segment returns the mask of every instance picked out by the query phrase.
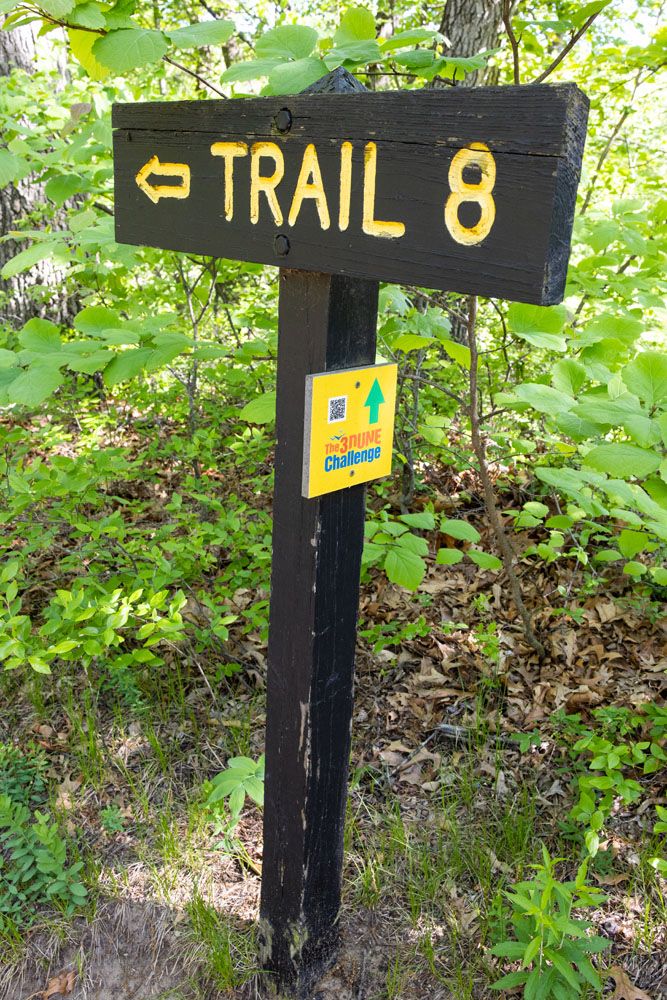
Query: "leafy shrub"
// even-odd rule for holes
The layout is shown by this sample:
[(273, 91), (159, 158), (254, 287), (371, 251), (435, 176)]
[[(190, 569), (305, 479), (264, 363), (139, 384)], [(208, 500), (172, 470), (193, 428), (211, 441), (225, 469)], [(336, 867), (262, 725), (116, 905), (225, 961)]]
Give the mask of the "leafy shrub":
[(23, 926), (29, 926), (36, 919), (39, 905), (49, 901), (69, 916), (86, 901), (87, 891), (79, 879), (83, 863), (79, 861), (72, 864), (67, 863), (67, 846), (59, 833), (57, 823), (50, 823), (47, 815), (37, 810), (32, 817), (29, 807), (20, 802), (13, 802), (9, 795), (0, 795), (0, 931), (9, 932)]
[(46, 768), (46, 759), (43, 751), (34, 751), (26, 753), (11, 745), (0, 744), (0, 797), (8, 796), (14, 804), (34, 808), (42, 804), (46, 798), (46, 784), (44, 776)]
[(575, 881), (559, 882), (555, 876), (556, 866), (562, 859), (552, 858), (543, 846), (543, 864), (533, 865), (537, 873), (532, 880), (518, 883), (506, 895), (512, 906), (512, 920), (516, 938), (499, 942), (491, 950), (493, 955), (521, 962), (521, 968), (506, 975), (491, 985), (494, 990), (512, 990), (523, 985), (525, 1000), (548, 1000), (551, 996), (558, 1000), (567, 1000), (580, 995), (586, 983), (599, 992), (602, 983), (588, 956), (593, 953), (604, 951), (611, 944), (605, 938), (589, 936), (591, 923), (572, 917), (572, 909), (599, 905), (605, 899), (600, 890), (586, 884), (587, 862), (580, 864)]

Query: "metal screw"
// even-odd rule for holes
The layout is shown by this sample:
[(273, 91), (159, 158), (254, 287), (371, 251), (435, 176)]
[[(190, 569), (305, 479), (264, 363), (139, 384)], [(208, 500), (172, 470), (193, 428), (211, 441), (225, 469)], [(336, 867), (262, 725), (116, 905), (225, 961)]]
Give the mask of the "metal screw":
[(288, 132), (291, 128), (292, 122), (292, 117), (291, 112), (286, 107), (277, 112), (273, 120), (275, 127), (279, 132), (284, 133)]
[(289, 253), (290, 247), (289, 239), (283, 234), (278, 234), (274, 239), (274, 251), (280, 256), (285, 256)]
[(355, 388), (359, 388), (361, 384), (358, 380), (355, 384)]

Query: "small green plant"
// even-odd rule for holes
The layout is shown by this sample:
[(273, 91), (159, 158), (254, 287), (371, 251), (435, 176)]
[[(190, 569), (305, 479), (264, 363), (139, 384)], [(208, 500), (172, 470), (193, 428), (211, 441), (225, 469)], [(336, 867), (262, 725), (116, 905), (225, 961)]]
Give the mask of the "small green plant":
[(109, 834), (113, 834), (121, 831), (124, 827), (124, 819), (118, 806), (114, 804), (108, 806), (100, 811), (100, 819), (103, 829)]
[(578, 781), (579, 797), (569, 814), (571, 818), (587, 827), (584, 838), (589, 853), (594, 857), (599, 848), (600, 834), (617, 798), (627, 804), (635, 801), (641, 796), (642, 786), (638, 781), (626, 775), (625, 770), (641, 768), (645, 775), (651, 774), (662, 768), (667, 760), (667, 755), (659, 744), (646, 740), (630, 743), (613, 743), (594, 734), (588, 734), (574, 744), (573, 754), (590, 753), (594, 756), (589, 765), (589, 771), (579, 776)]
[(525, 1000), (548, 1000), (551, 996), (558, 1000), (568, 1000), (580, 994), (587, 983), (599, 992), (603, 985), (588, 956), (605, 950), (610, 945), (606, 939), (589, 935), (590, 923), (572, 917), (572, 909), (599, 905), (605, 899), (600, 890), (586, 884), (587, 862), (580, 864), (575, 881), (560, 882), (556, 878), (556, 867), (562, 859), (552, 858), (543, 845), (543, 863), (533, 866), (537, 874), (532, 880), (518, 883), (506, 895), (512, 905), (512, 921), (516, 937), (497, 943), (491, 950), (493, 955), (521, 962), (521, 967), (492, 984), (494, 990), (512, 990), (523, 985)]
[(423, 637), (429, 634), (430, 628), (423, 615), (414, 622), (403, 623), (400, 619), (387, 622), (381, 622), (360, 631), (360, 635), (372, 644), (373, 652), (377, 653), (385, 649), (398, 646), (417, 637)]
[(32, 817), (28, 807), (21, 803), (14, 803), (8, 795), (1, 795), (0, 801), (0, 931), (10, 933), (33, 923), (37, 915), (39, 905), (50, 902), (70, 915), (85, 902), (88, 892), (79, 879), (83, 862), (67, 863), (67, 845), (59, 833), (57, 824), (49, 822), (49, 816), (37, 810)]
[(228, 767), (213, 778), (205, 787), (206, 796), (205, 803), (206, 807), (218, 816), (222, 801), (227, 800), (229, 816), (225, 826), (226, 833), (230, 834), (237, 826), (247, 795), (259, 806), (264, 807), (264, 779), (265, 759), (263, 754), (256, 762), (244, 755), (230, 759)]

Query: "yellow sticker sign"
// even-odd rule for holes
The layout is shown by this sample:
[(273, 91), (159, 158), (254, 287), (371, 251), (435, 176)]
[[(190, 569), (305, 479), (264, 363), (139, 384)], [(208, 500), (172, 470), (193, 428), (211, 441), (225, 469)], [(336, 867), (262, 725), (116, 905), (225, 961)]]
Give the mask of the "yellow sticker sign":
[(304, 497), (312, 498), (385, 476), (391, 473), (395, 405), (396, 401), (397, 366), (392, 363), (309, 375), (306, 380), (304, 455), (302, 493)]

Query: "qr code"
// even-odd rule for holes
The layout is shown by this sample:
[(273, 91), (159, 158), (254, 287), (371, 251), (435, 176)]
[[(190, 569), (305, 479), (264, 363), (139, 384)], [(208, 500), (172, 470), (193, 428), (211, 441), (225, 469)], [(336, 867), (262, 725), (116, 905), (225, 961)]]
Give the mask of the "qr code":
[(331, 423), (346, 421), (347, 396), (331, 397), (328, 402), (328, 422)]

